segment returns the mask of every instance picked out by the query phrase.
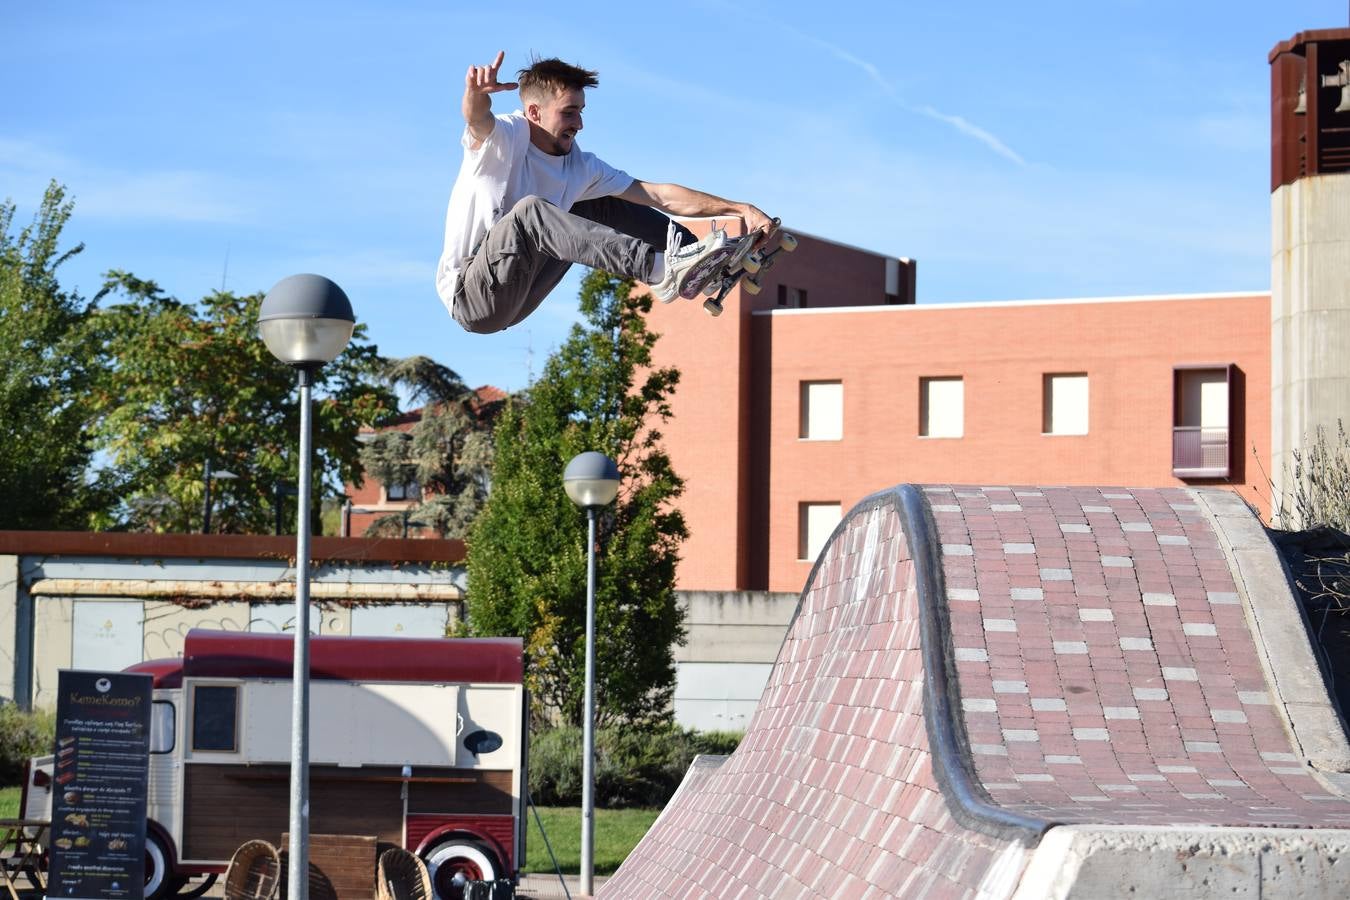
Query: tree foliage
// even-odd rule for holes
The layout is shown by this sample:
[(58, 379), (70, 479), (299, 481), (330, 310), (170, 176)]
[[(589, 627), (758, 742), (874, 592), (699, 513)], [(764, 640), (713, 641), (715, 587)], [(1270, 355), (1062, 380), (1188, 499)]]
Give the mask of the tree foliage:
[(377, 536), (401, 536), (409, 518), (447, 538), (463, 538), (487, 499), (492, 461), (491, 428), (501, 405), (471, 391), (454, 371), (424, 356), (388, 361), (382, 375), (392, 385), (405, 387), (413, 401), (424, 405), (409, 429), (388, 428), (373, 435), (359, 455), (367, 475), (386, 485), (415, 483), (421, 492), (419, 501), (402, 514), (384, 516), (374, 522), (366, 533)]
[[(277, 482), (295, 483), (298, 473), (299, 408), (294, 371), (278, 362), (257, 336), (257, 317), (263, 296), (216, 292), (191, 305), (164, 294), (157, 284), (114, 270), (100, 295), (121, 298), (98, 314), (97, 339), (110, 368), (94, 394), (100, 445), (125, 483), (124, 502), (107, 524), (159, 531), (193, 531), (201, 528), (205, 461), (238, 477), (212, 481), (212, 531), (265, 534), (273, 529)], [(361, 326), (340, 358), (318, 370), (314, 381), (312, 490), (316, 498), (340, 492), (342, 483), (360, 476), (357, 430), (378, 420), (395, 407), (394, 396), (374, 380), (380, 361), (375, 347), (365, 341)]]
[(47, 189), (32, 224), (15, 235), (10, 232), (17, 206), (10, 200), (0, 203), (0, 529), (80, 529), (111, 501), (107, 479), (92, 472), (93, 449), (89, 387), (100, 373), (100, 362), (86, 339), (94, 305), (61, 288), (56, 274), (61, 265), (83, 250), (82, 244), (62, 252), (59, 238), (73, 210), (62, 187), (54, 182)]
[(687, 534), (682, 514), (671, 505), (684, 489), (661, 445), (660, 424), (667, 419), (679, 372), (670, 368), (651, 369), (651, 350), (658, 337), (646, 330), (644, 315), (650, 308), (650, 295), (632, 296), (632, 282), (594, 271), (583, 281), (580, 308), (585, 321), (547, 361), (542, 375), (521, 400), (508, 402), (496, 429), (492, 493), (469, 538), (468, 607), (470, 629), (478, 635), (516, 635), (526, 639), (529, 683), (538, 715), (577, 725), (583, 719), (584, 649), (586, 597), (586, 515), (563, 494), (562, 475), (567, 462), (578, 453), (595, 449), (616, 460), (622, 479), (617, 500), (599, 515), (596, 629), (597, 654), (596, 717), (601, 724), (649, 723), (668, 719), (674, 684), (673, 644), (684, 642), (683, 613), (676, 603), (674, 583), (679, 543)]

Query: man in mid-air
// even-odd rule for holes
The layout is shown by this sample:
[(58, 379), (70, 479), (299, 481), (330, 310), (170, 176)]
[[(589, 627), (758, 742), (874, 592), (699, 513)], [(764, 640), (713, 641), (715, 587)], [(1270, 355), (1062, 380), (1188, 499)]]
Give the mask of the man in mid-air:
[[(489, 65), (468, 68), (462, 107), (467, 127), (462, 139), (465, 156), (449, 200), (444, 248), (435, 276), (438, 294), (456, 322), (472, 333), (493, 333), (515, 325), (534, 311), (575, 262), (644, 282), (663, 302), (695, 297), (734, 250), (734, 241), (719, 227), (700, 240), (666, 215), (690, 217), (739, 216), (761, 243), (773, 234), (773, 221), (758, 208), (677, 185), (643, 182), (579, 149), (574, 139), (581, 128), (586, 88), (598, 86), (597, 73), (554, 59), (537, 60), (518, 73), (518, 82), (498, 82), (504, 50)], [(518, 88), (523, 109), (508, 115), (493, 115), (490, 95)]]

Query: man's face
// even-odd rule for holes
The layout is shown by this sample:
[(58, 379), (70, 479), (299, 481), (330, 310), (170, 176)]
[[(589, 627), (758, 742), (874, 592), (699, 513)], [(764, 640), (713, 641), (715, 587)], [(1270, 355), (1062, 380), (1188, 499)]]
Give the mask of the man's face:
[(572, 148), (576, 133), (583, 128), (582, 114), (585, 104), (584, 89), (562, 89), (546, 100), (530, 103), (527, 107), (527, 116), (538, 129), (532, 129), (532, 140), (539, 148), (552, 155), (566, 155)]

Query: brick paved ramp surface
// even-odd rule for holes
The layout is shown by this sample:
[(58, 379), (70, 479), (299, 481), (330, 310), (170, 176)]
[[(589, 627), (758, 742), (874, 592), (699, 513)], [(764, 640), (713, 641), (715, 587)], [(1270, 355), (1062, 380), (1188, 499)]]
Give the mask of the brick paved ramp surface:
[(1350, 801), (1315, 767), (1344, 768), (1350, 751), (1317, 669), (1299, 612), (1261, 525), (1233, 495), (1219, 491), (904, 486), (869, 497), (847, 515), (815, 566), (745, 740), (726, 761), (702, 760), (643, 841), (601, 892), (601, 897), (969, 897), (1238, 896), (1341, 897), (1350, 895)]

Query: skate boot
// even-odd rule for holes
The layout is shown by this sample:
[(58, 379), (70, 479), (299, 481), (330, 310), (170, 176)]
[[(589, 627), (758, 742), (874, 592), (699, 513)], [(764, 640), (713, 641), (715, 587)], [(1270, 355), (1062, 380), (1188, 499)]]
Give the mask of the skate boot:
[(668, 241), (665, 253), (665, 273), (661, 281), (651, 287), (653, 292), (662, 302), (670, 303), (677, 298), (693, 299), (718, 274), (722, 266), (735, 250), (734, 242), (730, 241), (725, 230), (716, 227), (705, 237), (687, 246), (682, 246), (682, 237), (672, 221), (668, 231)]

